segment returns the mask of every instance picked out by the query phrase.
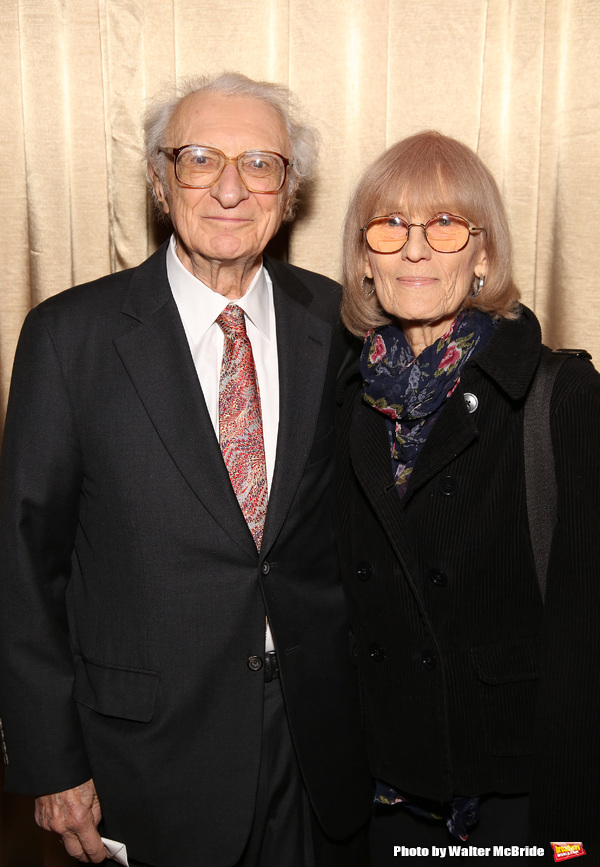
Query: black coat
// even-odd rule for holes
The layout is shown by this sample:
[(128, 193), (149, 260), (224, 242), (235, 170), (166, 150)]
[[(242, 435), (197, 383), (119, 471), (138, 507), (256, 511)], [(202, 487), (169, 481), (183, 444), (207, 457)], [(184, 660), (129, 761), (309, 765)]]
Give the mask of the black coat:
[[(460, 383), (437, 420), (416, 463), (403, 500), (393, 486), (389, 444), (384, 416), (363, 402), (360, 383), (349, 381), (340, 397), (340, 447), (337, 512), (343, 562), (343, 579), (350, 608), (372, 774), (407, 793), (446, 802), (457, 795), (532, 792), (532, 835), (540, 846), (552, 840), (599, 841), (600, 813), (600, 375), (584, 360), (569, 361), (560, 371), (551, 400), (551, 423), (558, 487), (558, 524), (552, 544), (545, 606), (540, 595), (528, 531), (523, 452), (523, 403), (541, 352), (540, 328), (533, 314), (524, 308), (517, 321), (502, 321), (486, 348), (464, 367)], [(478, 408), (469, 414), (464, 394), (476, 395)]]
[(140, 266), (50, 298), (28, 316), (17, 352), (3, 447), (2, 522), (0, 537), (0, 707), (7, 753), (6, 782), (11, 790), (41, 794), (72, 788), (93, 776), (103, 812), (103, 834), (126, 843), (139, 860), (185, 867), (228, 865), (239, 859), (252, 819), (261, 750), (264, 675), (249, 664), (249, 657), (263, 657), (266, 610), (278, 652), (283, 690), (292, 735), (309, 796), (326, 832), (337, 838), (351, 834), (369, 815), (371, 788), (359, 727), (358, 693), (348, 648), (348, 629), (331, 522), (334, 390), (348, 347), (338, 320), (339, 287), (328, 279), (272, 260), (266, 263), (273, 281), (279, 361), (280, 415), (276, 462), (260, 556), (231, 486), (168, 281), (164, 247)]

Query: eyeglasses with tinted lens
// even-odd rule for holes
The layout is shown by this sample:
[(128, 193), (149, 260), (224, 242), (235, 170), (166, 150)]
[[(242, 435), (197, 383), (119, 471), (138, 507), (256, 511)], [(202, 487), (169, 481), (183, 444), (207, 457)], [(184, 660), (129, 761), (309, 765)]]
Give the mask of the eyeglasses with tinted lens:
[(389, 254), (399, 252), (408, 240), (410, 230), (413, 226), (422, 228), (427, 242), (434, 251), (442, 253), (451, 253), (460, 251), (466, 246), (471, 235), (487, 231), (483, 228), (471, 227), (466, 219), (450, 214), (442, 213), (431, 218), (426, 224), (416, 223), (408, 223), (396, 214), (374, 217), (362, 229), (367, 245), (373, 252)]
[(284, 185), (287, 169), (290, 164), (289, 160), (277, 152), (256, 150), (246, 151), (235, 157), (228, 157), (221, 151), (215, 148), (191, 144), (177, 148), (158, 147), (158, 151), (173, 157), (176, 178), (182, 186), (200, 189), (208, 188), (214, 185), (221, 175), (226, 165), (230, 163), (236, 165), (241, 181), (249, 192), (270, 194), (279, 192)]

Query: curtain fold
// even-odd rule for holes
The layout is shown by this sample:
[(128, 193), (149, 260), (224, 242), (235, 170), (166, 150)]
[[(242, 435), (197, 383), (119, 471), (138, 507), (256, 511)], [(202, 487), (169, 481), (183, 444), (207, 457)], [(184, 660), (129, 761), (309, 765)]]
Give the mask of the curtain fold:
[[(600, 197), (600, 4), (595, 0), (425, 0), (410, 5), (398, 0), (349, 0), (342, 4), (323, 4), (321, 0), (275, 0), (202, 3), (198, 0), (1, 0), (0, 11), (2, 62), (0, 153), (5, 209), (0, 253), (0, 428), (7, 396), (13, 354), (22, 320), (30, 306), (72, 285), (141, 262), (165, 234), (157, 225), (147, 196), (140, 119), (146, 100), (178, 76), (235, 69), (254, 77), (280, 81), (292, 88), (323, 136), (318, 177), (302, 200), (297, 221), (281, 241), (293, 263), (339, 278), (342, 223), (349, 195), (360, 172), (387, 145), (422, 128), (436, 128), (474, 147), (494, 173), (504, 195), (513, 232), (516, 277), (525, 301), (537, 312), (550, 345), (584, 346), (600, 360), (599, 291), (594, 270), (597, 247), (596, 207)], [(14, 830), (3, 825), (2, 852), (15, 843)]]
[(600, 194), (600, 64), (600, 5), (594, 0), (458, 0), (450, 5), (428, 0), (408, 5), (397, 0), (350, 0), (346, 4), (324, 6), (319, 0), (266, 0), (258, 9), (248, 0), (208, 5), (196, 0), (3, 0), (0, 11), (4, 79), (0, 94), (3, 123), (0, 133), (0, 157), (9, 208), (5, 221), (0, 294), (0, 418), (4, 408), (16, 338), (25, 313), (32, 304), (68, 286), (142, 261), (162, 239), (146, 195), (140, 119), (145, 100), (181, 75), (237, 69), (253, 77), (282, 81), (294, 90), (323, 135), (318, 178), (304, 197), (295, 225), (284, 238), (292, 261), (339, 278), (341, 228), (348, 196), (361, 169), (389, 143), (423, 128), (436, 128), (461, 139), (477, 150), (493, 171), (505, 196), (514, 236), (516, 277), (526, 302), (538, 312), (547, 342), (586, 346), (599, 355), (600, 342), (595, 325), (596, 281), (589, 267), (595, 250), (595, 226), (591, 214)]

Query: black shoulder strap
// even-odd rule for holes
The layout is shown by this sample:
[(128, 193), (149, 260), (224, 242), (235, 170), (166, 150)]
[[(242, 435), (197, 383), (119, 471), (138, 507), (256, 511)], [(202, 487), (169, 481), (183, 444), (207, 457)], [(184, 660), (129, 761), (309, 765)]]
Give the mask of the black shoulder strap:
[(545, 596), (547, 571), (552, 534), (556, 523), (557, 498), (555, 468), (550, 425), (550, 402), (555, 380), (559, 370), (568, 359), (573, 357), (592, 358), (585, 350), (559, 350), (549, 351), (543, 346), (539, 364), (524, 405), (524, 443), (526, 500), (530, 535), (540, 592), (544, 602)]

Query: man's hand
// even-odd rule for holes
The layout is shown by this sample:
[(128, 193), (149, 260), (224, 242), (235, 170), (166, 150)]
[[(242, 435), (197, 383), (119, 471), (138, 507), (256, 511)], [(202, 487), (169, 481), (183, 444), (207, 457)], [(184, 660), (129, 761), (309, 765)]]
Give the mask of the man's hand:
[(61, 837), (66, 850), (72, 857), (85, 862), (100, 863), (106, 858), (106, 851), (97, 830), (97, 826), (101, 818), (101, 809), (93, 781), (92, 778), (78, 787), (61, 792), (36, 798), (35, 803), (35, 819), (38, 825), (44, 829), (58, 833)]

